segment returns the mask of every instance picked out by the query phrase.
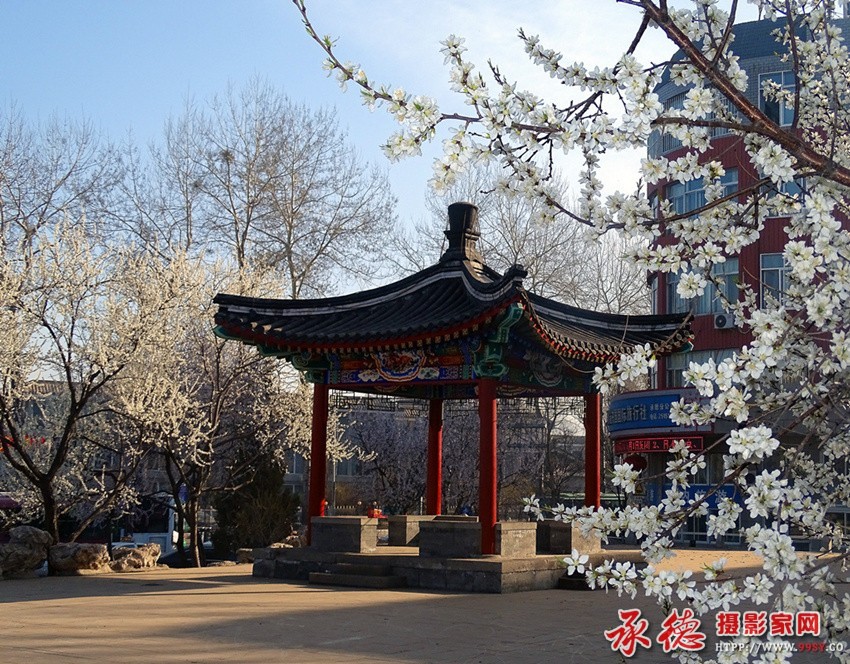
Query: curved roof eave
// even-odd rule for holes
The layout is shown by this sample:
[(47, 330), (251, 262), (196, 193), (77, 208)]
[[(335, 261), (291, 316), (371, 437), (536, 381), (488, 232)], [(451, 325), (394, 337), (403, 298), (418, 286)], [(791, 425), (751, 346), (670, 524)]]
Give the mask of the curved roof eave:
[(577, 359), (599, 362), (608, 362), (618, 359), (621, 354), (648, 343), (657, 353), (669, 353), (678, 351), (689, 343), (692, 337), (690, 329), (692, 314), (648, 315), (633, 316), (603, 313), (580, 309), (532, 294), (527, 294), (527, 320), (535, 335), (554, 353), (566, 361)]
[(341, 296), (303, 300), (258, 298), (220, 293), (214, 297), (213, 302), (234, 311), (252, 311), (258, 314), (275, 315), (280, 313), (290, 316), (331, 313), (367, 308), (401, 298), (443, 280), (461, 278), (468, 293), (480, 301), (497, 301), (508, 291), (520, 286), (526, 273), (520, 266), (514, 266), (502, 276), (488, 268), (487, 277), (499, 277), (490, 281), (481, 281), (466, 260), (455, 264), (437, 264), (393, 283), (376, 288)]
[(295, 351), (304, 349), (404, 347), (464, 336), (492, 322), (509, 304), (520, 300), (525, 272), (520, 268), (510, 270), (503, 276), (489, 271), (499, 279), (485, 282), (479, 276), (482, 271), (459, 260), (450, 264), (444, 263), (387, 286), (346, 296), (309, 300), (276, 300), (219, 294), (214, 301), (220, 306), (215, 321), (224, 337), (241, 339), (247, 343)]

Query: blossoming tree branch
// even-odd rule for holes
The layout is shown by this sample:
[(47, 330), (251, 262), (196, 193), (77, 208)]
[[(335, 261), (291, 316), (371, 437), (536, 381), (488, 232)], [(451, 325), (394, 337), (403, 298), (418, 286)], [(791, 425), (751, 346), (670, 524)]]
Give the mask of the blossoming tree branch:
[[(688, 602), (700, 615), (746, 601), (793, 611), (819, 610), (829, 635), (838, 637), (848, 630), (850, 600), (836, 584), (836, 564), (848, 555), (846, 536), (825, 516), (828, 506), (850, 502), (850, 480), (842, 464), (850, 449), (848, 410), (850, 403), (850, 235), (847, 226), (850, 185), (850, 61), (833, 2), (825, 0), (754, 0), (762, 17), (775, 21), (775, 48), (794, 74), (791, 86), (765, 81), (758, 94), (793, 111), (790, 125), (770, 116), (746, 91), (759, 86), (740, 65), (732, 28), (739, 4), (700, 0), (673, 8), (666, 0), (620, 0), (623, 12), (638, 11), (643, 19), (632, 41), (609, 67), (591, 69), (521, 30), (517, 34), (528, 57), (561, 85), (566, 102), (552, 103), (506, 78), (492, 61), (484, 72), (466, 59), (463, 39), (451, 35), (442, 43), (451, 87), (465, 101), (461, 111), (443, 112), (431, 97), (380, 85), (357, 64), (341, 60), (334, 39), (320, 35), (311, 23), (304, 0), (294, 0), (308, 32), (326, 53), (325, 68), (342, 83), (356, 85), (369, 108), (385, 108), (401, 126), (383, 147), (391, 160), (414, 155), (445, 128), (444, 154), (434, 165), (433, 187), (443, 190), (471, 163), (493, 162), (501, 166), (500, 190), (537, 201), (548, 223), (570, 218), (586, 225), (589, 240), (613, 230), (635, 241), (628, 257), (651, 273), (678, 274), (677, 296), (694, 300), (708, 291), (724, 293), (713, 269), (760, 240), (768, 217), (785, 217), (787, 282), (780, 297), (759, 298), (756, 288), (742, 280), (733, 296), (724, 295), (723, 308), (753, 339), (724, 361), (692, 362), (684, 375), (702, 398), (675, 404), (670, 414), (677, 425), (704, 425), (722, 419), (734, 422), (734, 431), (714, 444), (723, 451), (724, 483), (735, 483), (744, 501), (715, 496), (718, 508), (709, 515), (708, 500), (716, 489), (694, 496), (687, 491), (705, 460), (682, 443), (672, 448), (666, 467), (667, 493), (658, 505), (611, 510), (550, 508), (556, 518), (579, 521), (586, 532), (637, 536), (649, 566), (639, 571), (627, 563), (607, 564), (585, 570), (591, 583), (633, 596), (641, 590), (666, 604), (675, 599)], [(764, 571), (738, 579), (724, 573), (721, 561), (706, 570), (704, 584), (685, 573), (657, 572), (653, 566), (670, 554), (675, 537), (691, 516), (708, 516), (708, 536), (719, 539), (734, 528), (745, 511), (755, 524), (745, 530), (746, 545), (763, 559)], [(646, 147), (653, 131), (679, 142), (684, 149), (674, 158), (646, 156), (635, 193), (605, 193), (598, 173), (602, 153)], [(757, 184), (728, 191), (722, 182), (726, 169), (711, 151), (711, 137), (720, 130), (740, 137)], [(595, 381), (602, 393), (648, 372), (656, 360), (647, 347), (596, 373)], [(696, 181), (704, 183), (705, 200), (697, 209), (679, 214), (668, 201), (649, 199), (647, 185)], [(552, 175), (559, 155), (574, 153), (582, 157), (579, 205), (563, 200)], [(648, 30), (661, 30), (670, 42), (671, 59), (640, 63), (634, 54)], [(686, 89), (681, 105), (663, 105), (655, 91), (664, 76)], [(823, 553), (803, 558), (793, 549), (791, 531), (825, 542)], [(641, 474), (625, 462), (615, 467), (612, 482), (632, 493)], [(778, 442), (788, 431), (803, 432), (792, 445)], [(584, 570), (578, 551), (568, 562), (572, 569)], [(530, 499), (526, 510), (542, 515), (544, 509)]]

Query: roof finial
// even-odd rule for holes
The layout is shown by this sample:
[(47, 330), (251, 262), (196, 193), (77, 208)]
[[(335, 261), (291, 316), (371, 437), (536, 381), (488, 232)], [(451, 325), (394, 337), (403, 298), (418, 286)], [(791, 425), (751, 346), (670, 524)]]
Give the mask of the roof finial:
[(483, 264), (483, 258), (477, 249), (477, 242), (480, 236), (478, 217), (478, 208), (474, 204), (466, 202), (456, 202), (448, 206), (449, 229), (444, 232), (449, 242), (449, 246), (441, 258), (441, 262), (452, 260), (463, 260), (476, 261)]

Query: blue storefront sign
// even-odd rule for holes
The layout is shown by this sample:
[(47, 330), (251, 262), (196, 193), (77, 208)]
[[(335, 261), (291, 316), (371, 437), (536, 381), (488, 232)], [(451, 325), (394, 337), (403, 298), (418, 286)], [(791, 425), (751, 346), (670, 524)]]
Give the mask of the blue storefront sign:
[(698, 398), (696, 391), (691, 389), (680, 389), (678, 390), (658, 390), (628, 393), (612, 398), (608, 412), (607, 423), (609, 432), (616, 437), (620, 437), (625, 432), (634, 432), (647, 433), (656, 432), (708, 430), (708, 427), (679, 427), (670, 418), (670, 406), (683, 398), (690, 399)]
[[(709, 509), (716, 510), (718, 501), (723, 498), (729, 498), (741, 505), (745, 503), (743, 497), (736, 486), (732, 484), (724, 484), (718, 486), (716, 492), (709, 496), (706, 500)], [(645, 490), (646, 504), (658, 505), (671, 487), (670, 483), (665, 484), (660, 494), (658, 485), (654, 483), (647, 483)], [(715, 485), (707, 484), (695, 484), (688, 487), (685, 492), (689, 502), (695, 499), (700, 494), (706, 495), (715, 488)]]

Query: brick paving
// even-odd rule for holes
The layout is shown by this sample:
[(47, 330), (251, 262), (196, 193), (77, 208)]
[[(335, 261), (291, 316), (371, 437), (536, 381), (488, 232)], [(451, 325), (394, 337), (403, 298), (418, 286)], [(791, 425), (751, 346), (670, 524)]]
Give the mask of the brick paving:
[[(640, 607), (651, 622), (653, 635), (663, 619), (659, 608), (640, 596), (634, 600), (606, 593), (555, 590), (496, 595), (403, 590), (362, 590), (330, 588), (252, 578), (248, 565), (191, 570), (157, 570), (137, 573), (6, 581), (0, 582), (0, 663), (25, 664), (79, 662), (222, 662), (353, 663), (473, 663), (490, 664), (601, 663), (625, 661), (611, 651), (601, 632), (618, 625), (617, 608)], [(629, 660), (643, 663), (672, 661), (656, 646)], [(729, 553), (714, 551), (685, 561), (693, 566)], [(733, 564), (743, 567), (753, 560), (735, 554)], [(823, 655), (794, 661), (827, 661)]]

